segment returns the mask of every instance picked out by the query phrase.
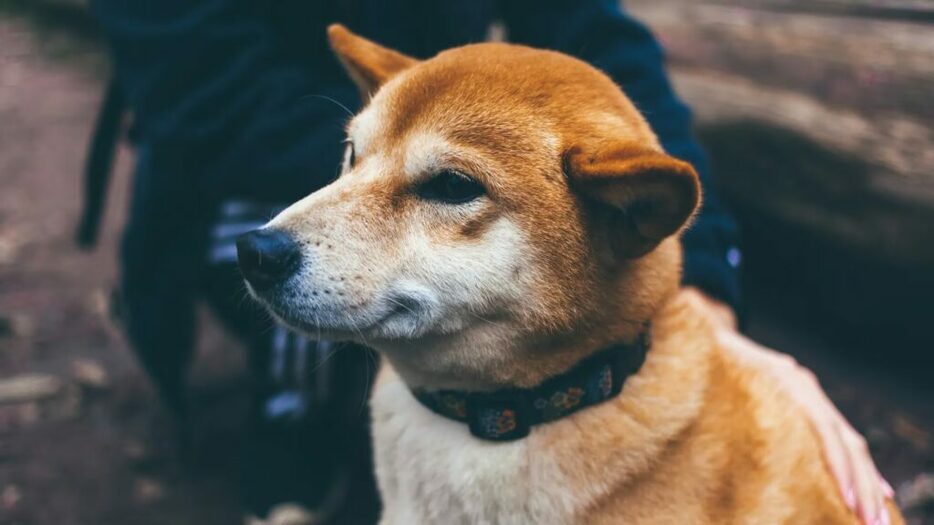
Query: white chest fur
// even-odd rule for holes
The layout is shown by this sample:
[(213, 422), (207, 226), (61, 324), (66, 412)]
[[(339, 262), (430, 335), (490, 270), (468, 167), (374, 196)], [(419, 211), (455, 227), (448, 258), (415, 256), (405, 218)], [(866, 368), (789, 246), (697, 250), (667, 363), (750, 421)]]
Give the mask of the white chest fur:
[(584, 505), (579, 492), (569, 485), (559, 466), (547, 452), (536, 446), (535, 435), (515, 442), (497, 443), (473, 438), (465, 424), (440, 417), (418, 403), (400, 379), (393, 377), (377, 384), (371, 400), (377, 478), (384, 506), (381, 525), (462, 524), (555, 524), (571, 523), (573, 514)]

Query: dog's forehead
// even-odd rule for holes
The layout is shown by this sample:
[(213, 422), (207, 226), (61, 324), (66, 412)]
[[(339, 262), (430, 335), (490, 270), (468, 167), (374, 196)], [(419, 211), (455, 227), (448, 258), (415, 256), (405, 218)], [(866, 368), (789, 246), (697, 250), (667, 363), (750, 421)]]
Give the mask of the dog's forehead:
[(565, 56), (518, 46), (480, 44), (445, 52), (398, 74), (380, 88), (366, 106), (349, 124), (347, 130), (359, 159), (385, 173), (416, 175), (442, 166), (447, 161), (474, 152), (479, 166), (500, 173), (543, 173), (529, 168), (536, 166), (552, 172), (553, 164), (560, 164), (561, 152), (579, 136), (600, 135), (607, 130), (633, 126), (633, 135), (642, 135), (637, 116), (613, 82), (588, 65)]
[(384, 159), (395, 158), (403, 161), (406, 173), (413, 174), (426, 171), (454, 158), (473, 164), (498, 164), (511, 158), (519, 160), (530, 155), (557, 157), (561, 142), (543, 117), (527, 110), (520, 111), (480, 97), (472, 101), (461, 92), (448, 92), (429, 100), (424, 98), (417, 104), (412, 103), (411, 83), (400, 83), (384, 87), (348, 125), (347, 132), (359, 158), (377, 156)]

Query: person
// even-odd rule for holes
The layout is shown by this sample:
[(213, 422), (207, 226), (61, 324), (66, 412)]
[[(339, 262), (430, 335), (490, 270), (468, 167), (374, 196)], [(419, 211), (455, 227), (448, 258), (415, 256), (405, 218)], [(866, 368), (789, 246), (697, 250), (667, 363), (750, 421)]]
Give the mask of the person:
[[(275, 327), (244, 299), (234, 263), (234, 237), (262, 224), (280, 208), (327, 184), (337, 173), (345, 120), (362, 102), (325, 43), (325, 26), (337, 21), (374, 40), (415, 57), (428, 57), (446, 48), (484, 40), (494, 21), (505, 30), (507, 40), (575, 55), (608, 72), (645, 115), (668, 153), (692, 163), (700, 174), (705, 194), (703, 209), (685, 236), (684, 289), (716, 319), (721, 341), (744, 360), (769, 372), (808, 414), (823, 440), (825, 455), (847, 501), (868, 525), (882, 519), (884, 487), (861, 439), (822, 392), (812, 374), (787, 357), (756, 345), (738, 333), (737, 312), (742, 312), (739, 272), (741, 263), (737, 227), (713, 188), (707, 162), (692, 133), (691, 112), (676, 96), (664, 70), (663, 52), (653, 35), (612, 0), (394, 0), (283, 0), (268, 3), (243, 0), (93, 0), (92, 9), (112, 46), (116, 80), (100, 128), (112, 131), (121, 98), (133, 113), (132, 136), (138, 151), (129, 218), (122, 247), (121, 291), (129, 340), (168, 406), (183, 420), (189, 415), (185, 395), (185, 373), (196, 330), (194, 308), (197, 298), (208, 298), (227, 325), (248, 343), (255, 387), (244, 465), (244, 501), (251, 512), (262, 517), (281, 502), (298, 501), (319, 511), (344, 498), (368, 463), (354, 460), (366, 456), (366, 419), (361, 409), (372, 357), (364, 350), (347, 351)], [(91, 182), (91, 201), (100, 203), (100, 183)], [(92, 170), (102, 171), (100, 159), (92, 158)], [(94, 209), (85, 222), (96, 224)]]

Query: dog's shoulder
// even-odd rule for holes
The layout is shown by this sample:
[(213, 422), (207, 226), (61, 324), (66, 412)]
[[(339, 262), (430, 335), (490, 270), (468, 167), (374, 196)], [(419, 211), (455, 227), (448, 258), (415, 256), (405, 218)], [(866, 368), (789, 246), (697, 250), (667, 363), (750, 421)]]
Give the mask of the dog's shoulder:
[[(773, 373), (744, 361), (721, 344), (714, 351), (711, 366), (711, 382), (705, 409), (697, 423), (706, 429), (704, 433), (720, 443), (723, 453), (716, 463), (718, 472), (709, 510), (713, 522), (727, 522), (742, 516), (755, 516), (763, 523), (799, 523), (854, 524), (859, 521), (846, 507), (821, 455), (820, 442), (799, 403), (790, 398)], [(707, 449), (716, 450), (716, 446), (705, 445)]]

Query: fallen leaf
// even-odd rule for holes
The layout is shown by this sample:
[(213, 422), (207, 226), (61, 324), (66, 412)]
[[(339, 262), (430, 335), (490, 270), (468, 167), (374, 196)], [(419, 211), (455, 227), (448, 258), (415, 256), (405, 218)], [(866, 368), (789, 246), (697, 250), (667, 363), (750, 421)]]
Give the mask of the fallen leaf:
[(46, 374), (25, 374), (0, 380), (0, 404), (9, 404), (36, 401), (52, 397), (59, 393), (63, 387), (62, 383), (57, 377)]
[(22, 494), (19, 488), (13, 484), (8, 484), (3, 489), (2, 493), (0, 493), (0, 505), (5, 511), (13, 511), (22, 498)]
[(97, 362), (89, 359), (79, 358), (72, 361), (72, 374), (75, 379), (81, 386), (94, 390), (106, 390), (110, 385), (109, 378), (105, 369)]

